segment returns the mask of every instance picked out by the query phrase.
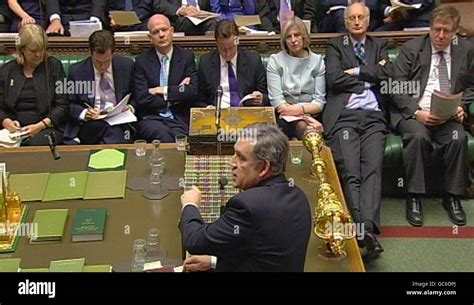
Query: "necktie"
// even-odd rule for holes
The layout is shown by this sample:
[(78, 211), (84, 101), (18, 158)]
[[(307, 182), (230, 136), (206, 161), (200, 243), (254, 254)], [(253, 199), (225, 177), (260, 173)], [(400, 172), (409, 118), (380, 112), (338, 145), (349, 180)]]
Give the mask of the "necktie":
[(437, 53), (440, 55), (440, 60), (438, 66), (438, 75), (439, 79), (440, 91), (443, 92), (450, 93), (451, 90), (450, 85), (447, 66), (446, 60), (444, 56), (444, 53), (445, 52), (441, 51)]
[[(168, 57), (165, 55), (161, 57), (160, 79), (160, 87), (167, 87), (168, 85), (168, 72), (167, 67)], [(174, 118), (173, 114), (169, 108), (169, 102), (167, 108), (164, 113), (160, 113), (161, 116), (168, 118)]]
[(133, 5), (132, 0), (125, 0), (125, 11), (132, 11), (133, 9)]
[(228, 79), (229, 83), (230, 99), (230, 103), (232, 107), (236, 107), (239, 106), (240, 100), (239, 94), (238, 91), (238, 85), (236, 77), (234, 71), (232, 67), (232, 63), (229, 61), (227, 61), (228, 67)]
[(102, 73), (100, 77), (99, 85), (100, 89), (100, 110), (104, 110), (105, 109), (106, 101), (115, 105), (116, 101), (116, 97), (111, 85), (110, 80), (106, 77), (104, 73)]
[(189, 0), (187, 1), (188, 5), (188, 6), (192, 6), (197, 7), (196, 2), (196, 0)]
[(360, 65), (366, 65), (367, 63), (365, 51), (363, 43), (359, 42), (357, 43), (356, 44), (356, 50), (355, 48), (356, 58), (357, 58)]
[(288, 2), (291, 0), (278, 0), (280, 1), (280, 5), (279, 16), (280, 26), (281, 32), (283, 32), (286, 22), (292, 18), (293, 18), (294, 14), (290, 7), (290, 3)]

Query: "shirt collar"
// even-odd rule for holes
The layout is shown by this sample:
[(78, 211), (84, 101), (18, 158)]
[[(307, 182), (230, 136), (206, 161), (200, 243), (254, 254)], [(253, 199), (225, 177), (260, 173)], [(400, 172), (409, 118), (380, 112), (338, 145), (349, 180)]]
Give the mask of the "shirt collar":
[[(235, 55), (231, 60), (232, 65), (233, 67), (237, 67), (237, 62), (238, 50)], [(227, 67), (227, 61), (219, 54), (220, 59), (221, 67)]]
[[(111, 62), (110, 66), (108, 68), (105, 73), (109, 78), (112, 76), (112, 70), (113, 72), (112, 65), (113, 67), (113, 62)], [(94, 72), (96, 76), (100, 77), (100, 74), (98, 70), (96, 69), (94, 65), (93, 66)]]
[[(350, 35), (348, 36), (350, 37), (353, 47), (355, 47), (357, 43), (358, 43), (360, 42), (355, 39)], [(365, 35), (363, 39), (361, 42), (365, 47), (366, 38)]]
[(159, 59), (160, 63), (162, 62), (162, 57), (164, 57), (166, 55), (168, 58), (168, 60), (171, 60), (171, 57), (173, 52), (173, 48), (172, 46), (170, 50), (167, 54), (163, 54), (161, 53), (157, 50), (156, 49), (156, 53)]
[(444, 53), (445, 54), (450, 55), (451, 49), (451, 44), (450, 44), (443, 50), (436, 50), (436, 49), (432, 43), (431, 44), (432, 54), (436, 54), (440, 51), (443, 51)]

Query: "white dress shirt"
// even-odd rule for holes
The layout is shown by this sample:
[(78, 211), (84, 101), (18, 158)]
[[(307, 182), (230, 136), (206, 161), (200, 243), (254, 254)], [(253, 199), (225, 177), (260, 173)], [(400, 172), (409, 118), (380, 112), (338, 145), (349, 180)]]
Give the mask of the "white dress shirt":
[[(219, 54), (220, 60), (220, 86), (222, 86), (223, 90), (223, 94), (222, 99), (221, 108), (229, 108), (230, 106), (230, 92), (228, 74), (228, 65), (226, 60), (220, 55)], [(231, 60), (231, 62), (234, 73), (237, 81), (238, 81), (237, 74), (237, 51), (235, 55)]]

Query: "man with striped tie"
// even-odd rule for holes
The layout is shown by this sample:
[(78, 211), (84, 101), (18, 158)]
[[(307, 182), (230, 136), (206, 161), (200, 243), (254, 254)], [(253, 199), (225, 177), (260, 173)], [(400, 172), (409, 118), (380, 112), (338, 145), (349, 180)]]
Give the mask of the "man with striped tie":
[[(463, 123), (466, 118), (465, 112), (470, 102), (474, 101), (474, 47), (455, 35), (460, 21), (460, 14), (454, 7), (442, 5), (434, 10), (431, 18), (429, 35), (423, 35), (407, 42), (403, 46), (397, 59), (394, 71), (394, 79), (399, 83), (410, 81), (419, 83), (422, 92), (421, 97), (415, 94), (394, 94), (391, 110), (391, 122), (394, 128), (403, 136), (403, 155), (408, 195), (406, 203), (406, 216), (409, 223), (414, 226), (423, 226), (423, 217), (421, 199), (426, 191), (427, 164), (431, 157), (430, 153), (435, 145), (440, 149), (445, 170), (445, 183), (444, 187), (445, 195), (442, 205), (447, 210), (450, 220), (457, 225), (466, 225), (466, 217), (459, 198), (464, 194), (467, 163), (467, 143)], [(450, 119), (444, 120), (437, 116), (430, 113), (432, 95), (435, 90), (453, 93), (463, 92), (462, 104)]]

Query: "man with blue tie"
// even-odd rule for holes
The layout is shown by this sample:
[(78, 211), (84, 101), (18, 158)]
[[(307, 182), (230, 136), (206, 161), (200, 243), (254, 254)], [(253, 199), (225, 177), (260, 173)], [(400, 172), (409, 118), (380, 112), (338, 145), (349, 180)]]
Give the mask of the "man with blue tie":
[[(214, 34), (218, 48), (207, 54), (203, 55), (200, 61), (199, 72), (199, 102), (195, 106), (204, 106), (211, 105), (215, 106), (215, 95), (218, 85), (222, 86), (223, 90), (222, 103), (222, 108), (244, 106), (263, 106), (268, 104), (266, 72), (259, 55), (249, 51), (238, 48), (239, 35), (237, 27), (233, 21), (229, 20), (220, 20)], [(240, 100), (251, 93), (253, 98), (240, 105)]]
[[(398, 83), (418, 83), (420, 88), (415, 92), (405, 92), (405, 94), (394, 94), (392, 106), (390, 110), (391, 124), (403, 137), (403, 156), (408, 194), (406, 202), (406, 217), (410, 224), (417, 227), (423, 225), (422, 198), (426, 191), (426, 181), (428, 173), (428, 163), (431, 159), (431, 151), (437, 146), (441, 154), (445, 171), (444, 180), (445, 197), (441, 205), (447, 210), (450, 220), (456, 225), (466, 225), (466, 215), (462, 207), (460, 199), (464, 192), (467, 163), (467, 142), (463, 125), (466, 110), (474, 99), (474, 46), (456, 36), (460, 20), (459, 12), (453, 7), (442, 4), (433, 11), (429, 34), (420, 36), (405, 43), (402, 47), (396, 61), (394, 72), (394, 80)], [(431, 113), (431, 97), (435, 90), (450, 93), (463, 93), (461, 104), (454, 115), (447, 120)]]
[(151, 16), (148, 24), (149, 36), (154, 47), (137, 56), (135, 66), (135, 85), (137, 100), (137, 111), (141, 120), (137, 129), (138, 137), (150, 141), (158, 139), (162, 142), (175, 142), (175, 136), (188, 134), (190, 105), (197, 98), (198, 88), (198, 78), (193, 54), (182, 48), (172, 44), (174, 30), (166, 16), (159, 14)]
[[(314, 33), (318, 32), (318, 23), (316, 17), (315, 0), (271, 0), (267, 1), (271, 12), (272, 12), (272, 18), (273, 26), (279, 33), (281, 30), (281, 25), (284, 20), (288, 19), (288, 15), (290, 20), (293, 16), (293, 15), (298, 17), (303, 20), (311, 21), (310, 33)], [(291, 14), (287, 13), (291, 11)]]
[(363, 228), (363, 234), (358, 237), (360, 246), (366, 248), (367, 252), (365, 257), (370, 260), (376, 258), (383, 250), (375, 235), (380, 234), (380, 214), (382, 167), (387, 129), (386, 124), (384, 102), (380, 93), (380, 82), (388, 79), (391, 74), (391, 67), (387, 52), (387, 46), (384, 40), (366, 35), (370, 17), (370, 9), (362, 3), (354, 3), (348, 7), (345, 13), (346, 29), (350, 33), (328, 40), (325, 60), (326, 66), (327, 103), (323, 112), (323, 124), (327, 144), (331, 149), (342, 181), (345, 197), (355, 223)]
[(197, 13), (201, 10), (210, 11), (209, 0), (154, 0), (153, 9), (154, 13), (163, 14), (171, 21), (176, 32), (183, 32), (187, 35), (203, 35), (209, 31), (214, 31), (217, 22), (216, 18), (209, 19), (197, 25), (193, 24), (186, 16), (191, 16)]
[[(92, 89), (91, 92), (75, 92), (69, 96), (70, 104), (70, 119), (65, 129), (64, 144), (105, 144), (130, 143), (132, 137), (130, 126), (126, 124), (111, 126), (105, 121), (98, 117), (109, 109), (112, 108), (128, 94), (133, 92), (134, 64), (132, 60), (121, 56), (114, 55), (115, 41), (112, 33), (105, 30), (93, 32), (89, 39), (90, 57), (72, 66), (70, 71), (69, 80), (78, 88), (80, 84), (88, 84), (80, 88)], [(133, 109), (134, 102), (132, 97), (129, 102)]]

